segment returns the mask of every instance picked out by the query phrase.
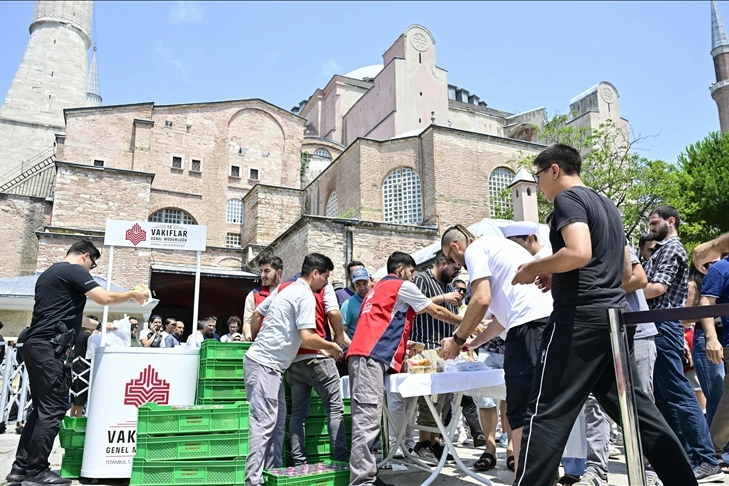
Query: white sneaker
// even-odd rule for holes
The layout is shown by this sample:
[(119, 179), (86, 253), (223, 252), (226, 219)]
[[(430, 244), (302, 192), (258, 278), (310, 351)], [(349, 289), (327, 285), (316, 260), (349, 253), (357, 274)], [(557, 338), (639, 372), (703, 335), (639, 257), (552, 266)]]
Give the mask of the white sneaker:
[(592, 470), (587, 470), (585, 474), (581, 478), (574, 486), (609, 486), (608, 482), (600, 477), (597, 473)]
[(646, 486), (663, 486), (662, 482), (654, 471), (646, 471)]
[(610, 443), (608, 447), (608, 454), (609, 458), (615, 458), (619, 457), (622, 453), (620, 449), (616, 446), (614, 444)]

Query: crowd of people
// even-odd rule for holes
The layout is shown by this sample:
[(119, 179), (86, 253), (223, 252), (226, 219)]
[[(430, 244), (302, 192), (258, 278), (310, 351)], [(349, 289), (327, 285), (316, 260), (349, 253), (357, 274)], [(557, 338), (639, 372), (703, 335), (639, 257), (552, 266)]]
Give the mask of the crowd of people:
[[(650, 232), (641, 239), (636, 252), (624, 234), (621, 216), (614, 203), (582, 183), (580, 154), (572, 147), (555, 143), (534, 158), (534, 176), (540, 191), (555, 208), (545, 222), (550, 228), (549, 242), (541, 241), (536, 223), (520, 222), (503, 227), (503, 236), (475, 236), (462, 224), (445, 229), (432, 268), (417, 273), (413, 256), (395, 250), (386, 261), (387, 275), (376, 281), (361, 261), (346, 263), (347, 285), (336, 291), (329, 282), (333, 261), (321, 253), (307, 254), (297, 275), (284, 282), (282, 259), (269, 255), (258, 260), (262, 285), (247, 295), (242, 319), (234, 316), (226, 321), (228, 333), (219, 337), (214, 316), (198, 322), (195, 330), (183, 344), (184, 322), (154, 315), (142, 333), (135, 318), (128, 319), (123, 330), (111, 322), (106, 331), (124, 334), (130, 345), (149, 347), (199, 346), (205, 339), (252, 342), (244, 359), (246, 392), (250, 407), (250, 447), (246, 468), (246, 485), (261, 486), (265, 469), (282, 466), (282, 450), (287, 417), (294, 465), (308, 462), (305, 430), (312, 390), (316, 391), (326, 410), (333, 458), (350, 463), (350, 485), (388, 486), (378, 475), (377, 456), (385, 441), (400, 454), (414, 454), (425, 462), (435, 463), (447, 453), (438, 434), (407, 429), (405, 440), (395, 443), (395, 430), (380, 431), (384, 405), (398, 424), (406, 422), (404, 398), (384, 391), (386, 374), (401, 372), (406, 356), (419, 349), (436, 349), (442, 359), (471, 359), (504, 371), (506, 399), (501, 403), (485, 397), (462, 397), (463, 415), (459, 435), (484, 451), (473, 467), (482, 471), (497, 467), (496, 443), (506, 446), (506, 467), (514, 472), (514, 486), (607, 486), (613, 424), (620, 423), (617, 386), (606, 309), (630, 311), (661, 310), (729, 303), (729, 241), (729, 234), (695, 248), (691, 262), (679, 238), (680, 216), (672, 206), (657, 206), (649, 215)], [(723, 481), (729, 455), (729, 400), (723, 360), (729, 360), (729, 318), (692, 321), (664, 320), (628, 327), (630, 357), (646, 478), (649, 485), (685, 486)], [(72, 246), (64, 262), (56, 264), (39, 277), (33, 322), (22, 340), (34, 402), (8, 480), (28, 484), (69, 484), (49, 470), (47, 459), (69, 393), (60, 353), (68, 329), (84, 330), (75, 341), (76, 355), (91, 356), (100, 339), (98, 318), (80, 315), (87, 296), (104, 305), (146, 298), (142, 292), (104, 292), (87, 274), (101, 254), (88, 240)], [(351, 445), (345, 439), (341, 376), (348, 375), (352, 409)], [(435, 411), (446, 424), (453, 418), (453, 395), (445, 394), (437, 397)], [(437, 420), (421, 397), (416, 427), (432, 428)], [(572, 441), (585, 442), (588, 450), (582, 458), (566, 453)], [(75, 393), (71, 416), (81, 415), (85, 398)], [(284, 378), (291, 390), (289, 412), (284, 392)], [(496, 435), (500, 411), (502, 431)], [(557, 475), (561, 461), (565, 475)]]

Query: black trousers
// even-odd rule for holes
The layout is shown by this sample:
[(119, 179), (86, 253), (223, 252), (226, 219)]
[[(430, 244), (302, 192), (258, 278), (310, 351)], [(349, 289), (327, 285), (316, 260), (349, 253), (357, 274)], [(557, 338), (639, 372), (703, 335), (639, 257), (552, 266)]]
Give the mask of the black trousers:
[(52, 450), (54, 440), (59, 430), (60, 423), (66, 412), (71, 378), (70, 371), (64, 368), (65, 357), (57, 357), (54, 352), (54, 346), (49, 342), (31, 342), (24, 343), (22, 349), (23, 357), (29, 378), (32, 402), (32, 410), (28, 416), (18, 446), (14, 466), (25, 469), (28, 477), (32, 477), (49, 468), (48, 459)]
[[(548, 324), (544, 330), (541, 351), (541, 359), (536, 368), (529, 401), (519, 460), (519, 473), (514, 482), (514, 486), (552, 486), (569, 433), (589, 393), (593, 394), (608, 415), (615, 421), (620, 423), (617, 389), (608, 328), (600, 329), (580, 327), (569, 324)], [(697, 485), (689, 460), (681, 444), (649, 396), (635, 388), (639, 426), (644, 454), (665, 486), (690, 486)]]

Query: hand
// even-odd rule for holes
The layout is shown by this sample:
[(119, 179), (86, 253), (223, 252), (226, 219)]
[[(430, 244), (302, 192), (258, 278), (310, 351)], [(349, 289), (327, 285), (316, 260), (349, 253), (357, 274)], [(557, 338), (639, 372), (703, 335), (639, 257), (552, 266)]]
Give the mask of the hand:
[(456, 304), (460, 304), (463, 298), (461, 294), (458, 292), (448, 292), (450, 293), (443, 294), (444, 303)]
[(147, 292), (143, 291), (131, 291), (131, 297), (139, 306), (143, 305), (146, 301), (148, 297), (148, 296)]
[(445, 360), (455, 358), (460, 353), (460, 349), (452, 337), (442, 339), (441, 343), (442, 349), (440, 355), (441, 358)]
[(542, 274), (537, 276), (535, 282), (538, 288), (544, 293), (545, 293), (551, 290), (552, 282), (552, 274)]
[(721, 364), (723, 357), (723, 348), (716, 338), (706, 341), (706, 350), (707, 358), (713, 363), (717, 364)]
[(336, 360), (338, 360), (343, 356), (343, 352), (339, 345), (335, 343), (330, 343), (329, 349), (326, 350), (329, 355)]
[(534, 283), (537, 276), (535, 272), (532, 271), (532, 263), (534, 262), (531, 262), (520, 265), (517, 272), (512, 280), (512, 285), (523, 284), (530, 284)]
[(699, 272), (707, 275), (708, 269), (704, 266), (710, 262), (718, 259), (722, 256), (715, 248), (714, 244), (711, 242), (706, 242), (699, 245), (693, 250), (692, 257), (692, 262)]
[(253, 340), (251, 335), (249, 334), (243, 336), (244, 341), (248, 342), (252, 342)]
[(341, 346), (344, 342), (344, 338), (345, 334), (343, 333), (338, 333), (334, 335), (333, 340), (337, 345)]
[(351, 340), (347, 334), (345, 332), (343, 342), (344, 346), (348, 348), (351, 347)]
[(466, 342), (464, 346), (464, 348), (465, 348), (471, 352), (475, 349), (478, 349), (479, 346), (473, 346), (472, 344), (475, 339), (473, 338), (469, 338)]

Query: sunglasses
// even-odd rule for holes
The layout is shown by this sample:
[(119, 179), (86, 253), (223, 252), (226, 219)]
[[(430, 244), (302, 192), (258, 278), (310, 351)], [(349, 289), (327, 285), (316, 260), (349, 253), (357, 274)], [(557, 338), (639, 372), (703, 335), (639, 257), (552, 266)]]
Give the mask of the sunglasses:
[(455, 290), (456, 292), (461, 293), (466, 293), (466, 288), (457, 287)]

